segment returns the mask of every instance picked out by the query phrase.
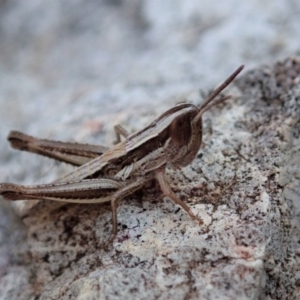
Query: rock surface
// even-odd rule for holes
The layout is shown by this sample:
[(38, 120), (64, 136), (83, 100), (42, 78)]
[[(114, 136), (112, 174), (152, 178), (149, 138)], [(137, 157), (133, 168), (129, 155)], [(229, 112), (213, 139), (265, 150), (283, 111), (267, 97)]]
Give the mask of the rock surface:
[[(18, 202), (13, 209), (1, 199), (0, 215), (0, 299), (283, 299), (298, 299), (300, 294), (299, 242), (300, 146), (299, 124), (300, 112), (300, 58), (295, 56), (268, 66), (260, 66), (244, 74), (226, 92), (234, 98), (207, 113), (204, 118), (204, 144), (193, 164), (180, 171), (168, 170), (168, 177), (174, 191), (192, 207), (193, 211), (203, 217), (205, 224), (201, 228), (168, 199), (164, 199), (155, 184), (123, 201), (118, 209), (119, 231), (117, 239), (109, 250), (103, 250), (102, 244), (110, 234), (110, 209), (108, 205), (72, 205), (62, 206), (46, 202), (43, 209), (33, 211), (22, 223), (14, 212), (29, 207), (27, 202)], [(260, 0), (241, 5), (238, 1), (219, 2), (177, 1), (95, 1), (16, 1), (1, 1), (0, 83), (1, 87), (0, 110), (1, 123), (0, 138), (4, 142), (9, 129), (19, 129), (36, 136), (110, 145), (113, 139), (112, 126), (120, 122), (131, 131), (140, 129), (177, 102), (184, 100), (200, 104), (198, 88), (205, 90), (223, 79), (242, 62), (251, 67), (300, 49), (297, 39), (300, 29), (296, 1), (264, 2), (268, 9), (262, 9)], [(66, 166), (59, 166), (47, 159), (24, 153), (13, 152), (6, 143), (0, 142), (0, 180), (27, 184), (50, 182), (69, 170)]]

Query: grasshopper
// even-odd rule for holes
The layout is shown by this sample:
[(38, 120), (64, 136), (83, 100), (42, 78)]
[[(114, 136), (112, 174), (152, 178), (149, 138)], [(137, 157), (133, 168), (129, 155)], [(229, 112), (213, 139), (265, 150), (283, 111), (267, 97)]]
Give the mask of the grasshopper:
[[(201, 217), (195, 215), (187, 204), (178, 198), (172, 190), (165, 176), (165, 170), (168, 165), (175, 170), (186, 166), (191, 163), (199, 151), (202, 140), (202, 115), (212, 107), (227, 100), (230, 96), (223, 97), (213, 102), (211, 101), (240, 73), (244, 66), (240, 66), (237, 70), (230, 75), (202, 104), (199, 108), (192, 104), (182, 103), (175, 106), (164, 113), (145, 128), (135, 133), (129, 135), (127, 131), (119, 125), (114, 127), (117, 139), (116, 144), (109, 149), (103, 146), (73, 143), (67, 143), (36, 138), (14, 130), (9, 134), (8, 139), (12, 147), (20, 150), (24, 150), (42, 155), (77, 166), (74, 171), (49, 184), (28, 186), (6, 183), (0, 184), (0, 193), (6, 200), (51, 200), (69, 203), (96, 203), (111, 202), (112, 218), (112, 231), (108, 243), (112, 242), (117, 234), (117, 205), (120, 200), (140, 189), (150, 180), (157, 180), (164, 195), (168, 197), (181, 207), (190, 217), (201, 225), (204, 223)], [(121, 136), (126, 139), (121, 140)]]

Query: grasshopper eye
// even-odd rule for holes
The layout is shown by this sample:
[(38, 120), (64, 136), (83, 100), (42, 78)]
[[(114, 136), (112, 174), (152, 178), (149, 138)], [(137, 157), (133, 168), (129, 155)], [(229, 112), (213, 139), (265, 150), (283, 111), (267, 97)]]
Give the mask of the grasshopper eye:
[(180, 146), (186, 145), (189, 141), (192, 133), (191, 126), (191, 122), (190, 118), (188, 114), (186, 114), (176, 118), (172, 123), (171, 126), (171, 137), (173, 142)]

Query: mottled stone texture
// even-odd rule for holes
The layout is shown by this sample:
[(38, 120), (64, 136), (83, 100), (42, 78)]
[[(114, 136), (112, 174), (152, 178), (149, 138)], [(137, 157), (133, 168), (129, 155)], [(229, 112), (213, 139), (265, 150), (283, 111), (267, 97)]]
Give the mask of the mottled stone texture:
[(66, 165), (56, 164), (48, 159), (10, 149), (5, 139), (10, 129), (14, 129), (45, 138), (110, 145), (114, 139), (112, 127), (119, 122), (132, 132), (142, 128), (173, 105), (183, 100), (199, 104), (201, 95), (225, 78), (243, 62), (246, 66), (245, 71), (225, 93), (232, 95), (232, 99), (204, 114), (203, 146), (192, 165), (176, 172), (168, 169), (168, 177), (174, 191), (204, 219), (204, 226), (199, 226), (162, 194), (154, 183), (124, 200), (118, 209), (119, 233), (113, 245), (105, 251), (102, 247), (111, 230), (111, 214), (109, 205), (61, 205), (48, 202), (40, 203), (30, 210), (31, 203), (19, 202), (12, 206), (0, 198), (0, 300), (55, 299), (242, 299), (281, 299), (296, 300), (300, 298), (299, 246), (300, 236), (300, 139), (299, 135), (300, 57), (289, 57), (300, 49), (300, 2), (295, 0), (209, 1), (187, 0), (50, 0), (0, 0), (0, 181), (30, 184), (51, 182), (70, 170)]
[[(156, 186), (152, 185), (122, 202), (118, 210), (119, 220), (119, 235), (109, 250), (103, 250), (102, 243), (108, 238), (110, 229), (110, 211), (108, 205), (54, 205), (49, 203), (32, 211), (24, 220), (27, 227), (27, 248), (15, 249), (13, 254), (9, 254), (11, 261), (6, 273), (2, 274), (0, 286), (6, 298), (27, 299), (31, 296), (40, 299), (231, 299), (297, 299), (299, 293), (299, 173), (300, 57), (291, 57), (272, 66), (262, 66), (241, 76), (227, 92), (233, 95), (233, 100), (210, 111), (204, 118), (204, 147), (191, 165), (177, 172), (168, 169), (168, 176), (174, 191), (192, 207), (195, 213), (201, 214), (205, 222), (204, 226), (199, 226), (169, 200), (163, 198)], [(17, 284), (12, 291), (12, 277)], [(149, 122), (156, 113), (154, 107), (154, 113), (149, 115)]]

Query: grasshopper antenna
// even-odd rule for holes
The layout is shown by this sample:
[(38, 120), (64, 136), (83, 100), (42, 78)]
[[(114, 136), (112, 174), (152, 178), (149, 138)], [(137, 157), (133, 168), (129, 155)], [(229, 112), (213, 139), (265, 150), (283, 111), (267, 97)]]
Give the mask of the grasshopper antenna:
[(194, 117), (193, 122), (197, 123), (201, 118), (204, 112), (205, 112), (211, 108), (211, 107), (223, 102), (231, 98), (231, 96), (227, 96), (220, 99), (215, 102), (208, 105), (215, 97), (229, 85), (242, 70), (244, 67), (244, 65), (242, 65), (231, 74), (218, 88), (214, 90), (210, 96), (203, 102), (199, 108), (199, 111), (195, 118)]

